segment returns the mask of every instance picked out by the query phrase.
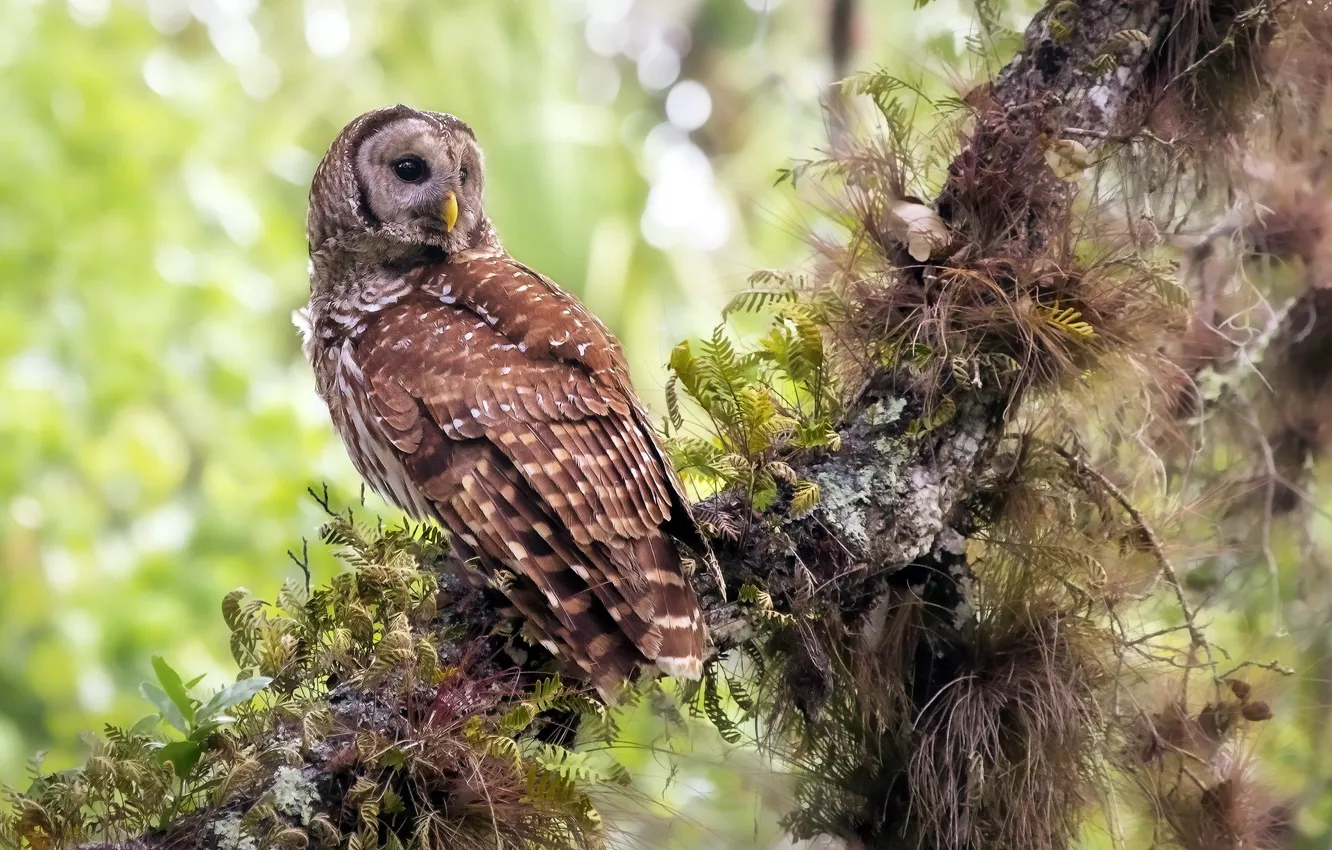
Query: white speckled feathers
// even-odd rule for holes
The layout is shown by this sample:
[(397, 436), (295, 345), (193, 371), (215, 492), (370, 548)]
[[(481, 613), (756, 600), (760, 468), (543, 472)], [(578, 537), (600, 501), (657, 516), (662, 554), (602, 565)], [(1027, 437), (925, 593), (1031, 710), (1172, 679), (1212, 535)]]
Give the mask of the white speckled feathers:
[[(662, 530), (683, 504), (645, 415), (629, 387), (624, 362), (606, 331), (569, 295), (505, 256), (422, 269), (413, 295), (377, 313), (358, 345), (357, 364), (382, 431), (403, 458), (408, 475), (442, 519), (485, 566), (507, 568), (519, 576), (517, 607), (596, 679), (625, 678), (641, 661), (651, 661), (672, 675), (699, 675), (704, 634), (695, 595), (682, 574), (677, 546)], [(534, 614), (535, 599), (543, 599), (554, 620)]]

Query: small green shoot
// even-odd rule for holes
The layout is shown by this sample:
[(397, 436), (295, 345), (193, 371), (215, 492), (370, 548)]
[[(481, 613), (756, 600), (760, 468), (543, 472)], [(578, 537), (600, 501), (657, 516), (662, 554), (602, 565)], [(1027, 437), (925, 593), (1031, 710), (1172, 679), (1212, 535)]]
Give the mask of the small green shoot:
[[(269, 685), (273, 679), (263, 676), (249, 677), (226, 686), (213, 695), (206, 703), (191, 696), (190, 689), (202, 680), (202, 675), (186, 683), (174, 669), (159, 655), (151, 659), (158, 682), (143, 682), (140, 687), (140, 694), (158, 709), (161, 717), (173, 728), (184, 736), (184, 740), (168, 742), (158, 752), (159, 761), (171, 764), (178, 778), (184, 780), (190, 775), (207, 749), (210, 736), (222, 726), (236, 719), (224, 713), (229, 709), (248, 702)], [(137, 723), (134, 730), (140, 730), (145, 722), (156, 719), (149, 717)]]

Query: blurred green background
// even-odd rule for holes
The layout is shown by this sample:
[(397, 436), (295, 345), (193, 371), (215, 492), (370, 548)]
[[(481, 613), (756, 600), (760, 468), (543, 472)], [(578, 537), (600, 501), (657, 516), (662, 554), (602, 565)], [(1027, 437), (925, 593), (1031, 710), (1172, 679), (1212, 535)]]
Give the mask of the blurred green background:
[[(854, 1), (848, 56), (835, 60), (829, 37), (834, 0), (0, 0), (0, 782), (19, 782), (33, 753), (47, 749), (47, 770), (80, 761), (79, 731), (136, 720), (148, 710), (136, 692), (154, 654), (216, 686), (235, 674), (217, 604), (226, 591), (242, 585), (267, 598), (297, 570), (285, 553), (315, 533), (323, 516), (304, 488), (327, 481), (340, 502), (355, 499), (359, 483), (319, 404), (288, 315), (307, 297), (304, 221), (307, 182), (323, 149), (344, 123), (363, 110), (396, 102), (457, 114), (473, 126), (487, 153), (487, 207), (511, 252), (576, 291), (623, 339), (642, 395), (659, 406), (666, 353), (678, 339), (708, 331), (726, 299), (756, 267), (797, 265), (805, 256), (810, 214), (788, 187), (774, 188), (775, 170), (827, 143), (821, 97), (837, 73), (882, 66), (944, 89), (972, 78), (963, 40), (975, 27), (969, 2), (937, 0), (916, 11), (911, 0)], [(629, 767), (658, 778), (643, 785), (651, 803), (630, 822), (646, 846), (777, 847), (783, 782), (748, 750), (725, 752), (706, 736), (685, 743), (645, 712), (630, 725)], [(1284, 766), (1310, 771), (1309, 739), (1292, 726), (1277, 749)], [(310, 547), (316, 581), (338, 567), (323, 546)], [(1326, 660), (1303, 641), (1307, 669)], [(676, 767), (658, 750), (682, 751)]]

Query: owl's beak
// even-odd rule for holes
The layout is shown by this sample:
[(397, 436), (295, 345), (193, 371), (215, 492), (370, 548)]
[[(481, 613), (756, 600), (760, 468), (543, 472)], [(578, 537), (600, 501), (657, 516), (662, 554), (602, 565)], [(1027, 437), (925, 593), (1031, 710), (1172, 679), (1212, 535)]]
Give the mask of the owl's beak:
[(444, 198), (441, 213), (445, 228), (447, 233), (451, 233), (456, 223), (459, 213), (457, 199), (455, 193), (451, 191), (446, 191)]

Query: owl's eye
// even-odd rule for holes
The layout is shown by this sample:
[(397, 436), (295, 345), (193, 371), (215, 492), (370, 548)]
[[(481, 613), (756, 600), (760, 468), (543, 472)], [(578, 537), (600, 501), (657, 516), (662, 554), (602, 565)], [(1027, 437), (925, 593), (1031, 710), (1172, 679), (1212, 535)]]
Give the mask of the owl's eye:
[(416, 156), (406, 156), (393, 162), (392, 167), (396, 176), (401, 180), (408, 183), (418, 183), (425, 179), (429, 176), (429, 169), (424, 160)]
[(468, 169), (465, 165), (460, 167), (459, 174), (459, 179), (460, 185), (465, 185), (468, 177)]

